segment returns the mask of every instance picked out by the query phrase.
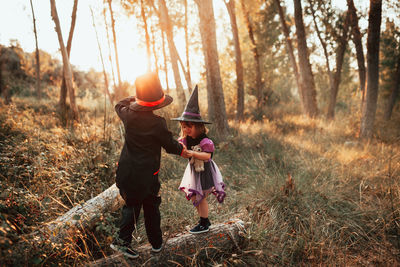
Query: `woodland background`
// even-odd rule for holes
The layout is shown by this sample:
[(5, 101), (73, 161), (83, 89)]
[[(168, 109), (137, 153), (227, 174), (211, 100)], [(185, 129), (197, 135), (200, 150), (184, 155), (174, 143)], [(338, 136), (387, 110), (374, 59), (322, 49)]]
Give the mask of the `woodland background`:
[[(39, 48), (33, 53), (24, 52), (16, 39), (8, 45), (0, 45), (0, 191), (0, 260), (7, 265), (79, 265), (111, 254), (110, 244), (118, 228), (119, 212), (104, 213), (94, 229), (86, 229), (62, 246), (55, 246), (49, 242), (37, 242), (31, 237), (36, 231), (74, 206), (84, 202), (102, 192), (114, 183), (116, 165), (124, 139), (121, 125), (113, 109), (116, 101), (135, 92), (132, 84), (121, 81), (118, 57), (118, 37), (115, 32), (120, 16), (136, 17), (148, 58), (147, 70), (158, 71), (167, 92), (175, 98), (172, 105), (156, 112), (166, 118), (170, 129), (177, 137), (178, 125), (168, 119), (180, 115), (194, 84), (191, 78), (196, 64), (201, 65), (199, 84), (202, 116), (211, 120), (210, 134), (217, 147), (214, 159), (220, 167), (227, 186), (227, 198), (222, 206), (211, 200), (210, 221), (219, 222), (237, 216), (246, 222), (247, 232), (240, 251), (226, 251), (222, 248), (211, 257), (202, 250), (188, 256), (182, 265), (265, 265), (334, 264), (342, 265), (399, 264), (400, 234), (400, 108), (398, 103), (400, 82), (400, 6), (398, 2), (371, 0), (365, 9), (358, 8), (363, 1), (346, 0), (340, 8), (329, 2), (317, 0), (292, 1), (224, 0), (230, 21), (214, 13), (212, 0), (179, 1), (153, 0), (106, 0), (101, 10), (93, 10), (93, 28), (108, 27), (108, 51), (99, 50), (104, 72), (82, 71), (70, 64), (68, 55), (79, 40), (73, 40), (74, 22), (79, 6), (75, 0), (69, 33), (61, 33), (55, 0), (50, 0), (54, 24), (59, 38), (61, 61)], [(196, 221), (195, 210), (177, 189), (187, 161), (164, 153), (160, 174), (162, 199), (162, 229), (166, 236), (174, 236)], [(148, 242), (141, 222), (134, 238), (134, 246)], [(185, 51), (178, 51), (173, 38), (177, 35), (185, 36)], [(112, 65), (112, 73), (107, 73), (105, 65)], [(224, 36), (216, 35), (222, 27)]]

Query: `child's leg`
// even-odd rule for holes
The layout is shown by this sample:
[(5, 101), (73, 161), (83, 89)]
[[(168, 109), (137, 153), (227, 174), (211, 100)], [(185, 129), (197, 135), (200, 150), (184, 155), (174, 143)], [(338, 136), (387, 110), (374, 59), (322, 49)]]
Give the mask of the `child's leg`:
[(160, 222), (161, 220), (159, 208), (161, 201), (161, 197), (152, 195), (150, 195), (144, 200), (143, 204), (145, 224), (146, 231), (148, 239), (153, 248), (160, 248), (162, 244), (162, 234), (160, 226)]
[[(193, 195), (191, 198), (192, 203), (194, 203), (196, 199), (196, 195)], [(200, 205), (196, 206), (195, 206), (198, 213), (200, 216), (199, 206)]]
[(124, 244), (120, 244), (124, 246), (128, 246), (131, 244), (132, 238), (132, 234), (135, 228), (135, 224), (136, 224), (140, 213), (141, 205), (141, 204), (137, 205), (134, 205), (130, 206), (124, 205), (122, 209), (122, 216), (119, 233), (119, 237), (123, 243)]
[(206, 195), (202, 200), (198, 206), (198, 212), (200, 216), (200, 217), (204, 218), (208, 218), (208, 207), (209, 209), (208, 205), (207, 198), (208, 195)]

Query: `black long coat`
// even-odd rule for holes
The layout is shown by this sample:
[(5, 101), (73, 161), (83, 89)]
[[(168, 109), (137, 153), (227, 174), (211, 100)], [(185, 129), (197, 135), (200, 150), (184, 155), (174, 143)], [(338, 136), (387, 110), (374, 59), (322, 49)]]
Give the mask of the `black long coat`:
[(171, 136), (173, 135), (168, 129), (164, 118), (156, 115), (151, 111), (135, 111), (129, 108), (130, 102), (135, 99), (132, 97), (128, 97), (116, 104), (115, 109), (123, 123), (125, 128), (125, 142), (120, 157), (116, 174), (116, 184), (120, 191), (122, 196), (126, 202), (141, 202), (148, 194), (157, 195), (160, 188), (158, 173), (160, 167), (161, 147), (165, 149), (167, 153), (181, 155), (183, 146)]

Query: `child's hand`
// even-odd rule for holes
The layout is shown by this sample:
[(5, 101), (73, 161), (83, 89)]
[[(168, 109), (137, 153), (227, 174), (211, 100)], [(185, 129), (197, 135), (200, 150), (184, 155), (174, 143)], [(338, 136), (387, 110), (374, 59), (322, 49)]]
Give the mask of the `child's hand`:
[(181, 143), (183, 147), (183, 149), (181, 155), (183, 158), (189, 158), (188, 153), (188, 151), (186, 147), (183, 143)]
[(193, 151), (189, 150), (188, 151), (185, 147), (183, 154), (182, 152), (182, 157), (187, 158), (191, 158), (193, 155)]

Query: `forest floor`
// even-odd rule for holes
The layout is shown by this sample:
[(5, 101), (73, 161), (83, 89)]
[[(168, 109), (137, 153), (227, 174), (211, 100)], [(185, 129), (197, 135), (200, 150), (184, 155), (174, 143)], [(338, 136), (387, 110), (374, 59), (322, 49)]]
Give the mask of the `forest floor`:
[[(267, 118), (256, 122), (249, 120), (242, 123), (230, 122), (231, 135), (219, 140), (215, 139), (216, 149), (214, 160), (221, 169), (227, 188), (227, 197), (221, 205), (210, 195), (210, 220), (215, 223), (238, 216), (248, 225), (242, 251), (222, 251), (211, 258), (198, 258), (188, 255), (186, 265), (209, 265), (221, 264), (225, 266), (263, 265), (400, 265), (400, 111), (396, 109), (390, 122), (383, 122), (381, 114), (377, 113), (375, 137), (369, 141), (358, 141), (359, 115), (351, 110), (341, 111), (332, 123), (323, 119), (307, 119), (292, 105), (269, 111)], [(0, 105), (0, 262), (6, 265), (78, 265), (112, 254), (109, 245), (116, 233), (120, 217), (119, 212), (107, 213), (91, 230), (61, 247), (54, 247), (46, 243), (36, 243), (30, 238), (30, 234), (76, 205), (84, 202), (102, 192), (115, 182), (115, 169), (123, 143), (118, 122), (113, 110), (97, 107), (80, 110), (81, 122), (71, 127), (62, 127), (54, 103), (15, 98), (11, 106)], [(164, 152), (160, 174), (162, 202), (161, 206), (162, 228), (165, 237), (171, 237), (194, 225), (198, 219), (194, 208), (177, 189), (187, 161)], [(134, 246), (147, 243), (142, 217), (134, 236)], [(178, 123), (167, 121), (172, 132), (178, 133)], [(162, 110), (164, 117), (169, 118), (175, 115)]]

